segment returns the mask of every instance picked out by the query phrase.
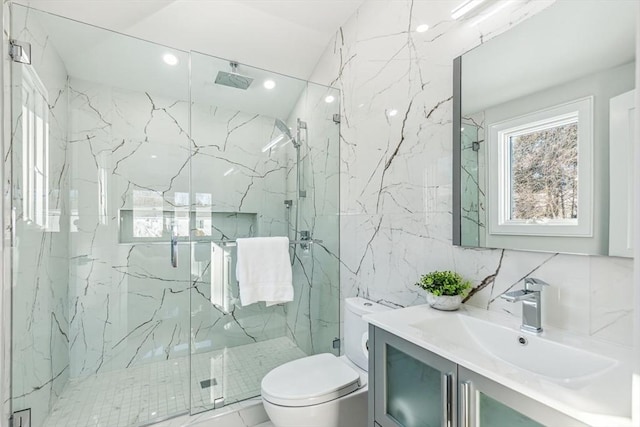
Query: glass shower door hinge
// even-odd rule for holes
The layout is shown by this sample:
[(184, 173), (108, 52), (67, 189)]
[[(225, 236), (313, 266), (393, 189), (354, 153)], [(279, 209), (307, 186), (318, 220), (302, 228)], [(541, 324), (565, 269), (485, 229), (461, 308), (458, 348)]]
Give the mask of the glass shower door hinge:
[(9, 424), (13, 427), (30, 427), (31, 425), (30, 420), (31, 416), (31, 412), (30, 408), (14, 412), (12, 416), (12, 423)]
[(225, 405), (225, 400), (223, 397), (214, 400), (214, 409), (218, 409), (224, 407)]
[(340, 114), (333, 114), (333, 121), (335, 124), (339, 124), (341, 122), (341, 118)]
[(335, 338), (332, 343), (333, 349), (340, 349), (341, 342), (339, 338)]
[(12, 60), (15, 62), (27, 64), (31, 64), (31, 47), (30, 43), (18, 41), (13, 39), (9, 41), (9, 54)]

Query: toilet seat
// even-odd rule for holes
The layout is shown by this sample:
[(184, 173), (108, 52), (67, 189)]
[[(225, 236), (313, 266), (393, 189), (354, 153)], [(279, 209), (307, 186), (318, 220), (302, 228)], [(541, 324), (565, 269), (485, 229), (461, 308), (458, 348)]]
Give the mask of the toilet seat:
[(323, 353), (288, 362), (274, 369), (263, 378), (261, 386), (262, 390), (262, 397), (267, 401), (276, 405), (292, 407), (301, 407), (315, 405), (336, 399), (351, 393), (360, 387), (360, 377), (359, 373), (330, 353)]

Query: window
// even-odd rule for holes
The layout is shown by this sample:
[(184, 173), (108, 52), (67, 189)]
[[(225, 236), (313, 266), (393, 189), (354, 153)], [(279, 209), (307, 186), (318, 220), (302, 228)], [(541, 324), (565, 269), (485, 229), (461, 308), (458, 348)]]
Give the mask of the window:
[(489, 126), (489, 234), (560, 236), (592, 236), (592, 128), (592, 98), (590, 97), (498, 123)]
[(22, 74), (22, 163), (22, 180), (23, 190), (22, 199), (24, 220), (28, 223), (48, 230), (49, 216), (49, 107), (47, 97), (47, 91), (32, 67), (24, 66)]

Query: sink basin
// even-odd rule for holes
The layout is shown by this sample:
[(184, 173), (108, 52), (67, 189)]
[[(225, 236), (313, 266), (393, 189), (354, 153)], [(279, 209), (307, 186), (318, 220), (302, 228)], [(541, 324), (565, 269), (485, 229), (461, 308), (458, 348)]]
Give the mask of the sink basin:
[(422, 322), (411, 325), (427, 335), (434, 336), (442, 336), (446, 330), (447, 339), (459, 343), (474, 344), (491, 355), (514, 366), (557, 381), (568, 382), (585, 379), (602, 374), (617, 365), (616, 360), (597, 354), (576, 348), (536, 335), (524, 333), (519, 330), (463, 314), (453, 314), (448, 316)]

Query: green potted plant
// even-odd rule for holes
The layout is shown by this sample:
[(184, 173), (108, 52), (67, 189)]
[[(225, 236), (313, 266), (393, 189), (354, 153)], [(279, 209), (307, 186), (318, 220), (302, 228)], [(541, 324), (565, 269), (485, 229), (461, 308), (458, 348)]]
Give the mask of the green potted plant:
[(450, 271), (435, 271), (421, 276), (420, 280), (415, 284), (427, 292), (427, 301), (432, 308), (449, 311), (456, 310), (460, 307), (463, 299), (468, 293), (472, 286), (470, 282), (464, 279), (457, 273)]

